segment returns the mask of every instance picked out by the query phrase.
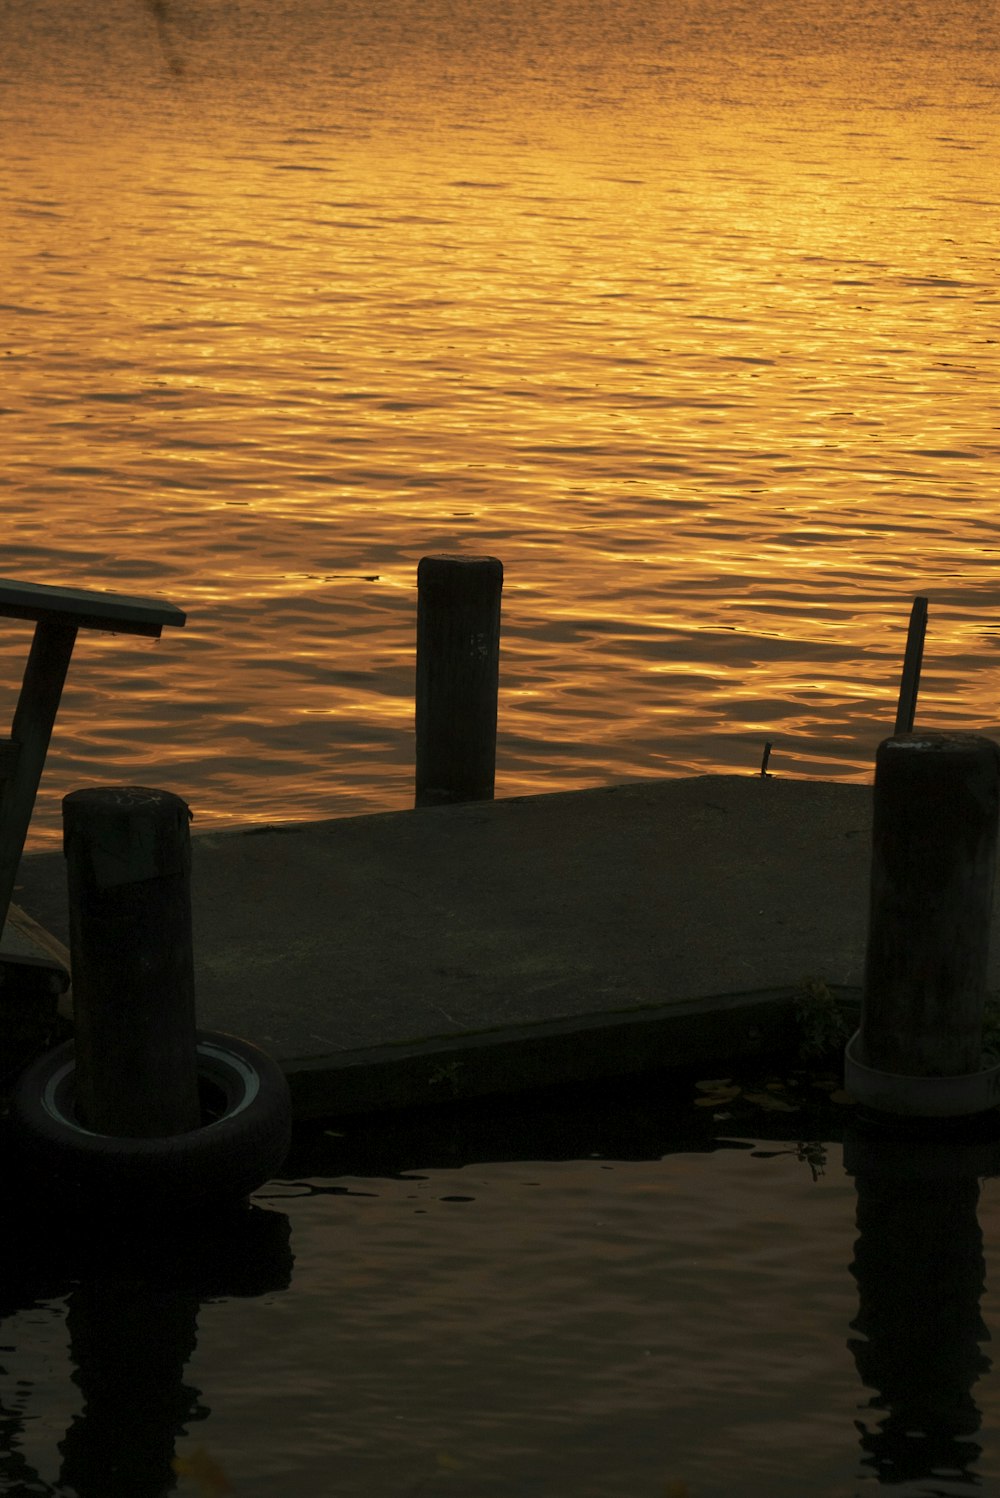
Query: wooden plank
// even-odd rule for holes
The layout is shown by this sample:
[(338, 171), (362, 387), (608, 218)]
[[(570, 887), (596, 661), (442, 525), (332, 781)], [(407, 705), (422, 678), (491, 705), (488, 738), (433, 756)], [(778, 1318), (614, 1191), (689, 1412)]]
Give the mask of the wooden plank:
[(72, 1020), (72, 1011), (69, 1000), (71, 995), (71, 984), (69, 977), (71, 970), (71, 956), (67, 946), (15, 903), (11, 902), (8, 908), (7, 919), (0, 945), (9, 945), (14, 952), (33, 952), (36, 956), (46, 958), (62, 967), (67, 975), (67, 981), (60, 1003), (60, 1013), (66, 1003), (65, 1018)]
[(29, 583), (11, 579), (0, 579), (0, 616), (33, 620), (51, 619), (77, 627), (158, 637), (163, 626), (178, 627), (186, 623), (186, 614), (171, 604), (158, 599), (99, 591)]
[(0, 950), (0, 1091), (8, 1093), (20, 1071), (40, 1053), (64, 1038), (66, 1029), (58, 1008), (60, 991), (66, 988), (67, 974), (49, 958)]
[(917, 595), (912, 606), (909, 624), (894, 731), (894, 735), (909, 733), (913, 731), (928, 614), (928, 597)]
[(16, 904), (11, 902), (0, 942), (0, 959), (6, 954), (22, 961), (30, 956), (38, 966), (47, 965), (57, 994), (57, 1031), (51, 1043), (71, 1037), (73, 1032), (73, 1000), (71, 976), (71, 955), (65, 944), (43, 927)]

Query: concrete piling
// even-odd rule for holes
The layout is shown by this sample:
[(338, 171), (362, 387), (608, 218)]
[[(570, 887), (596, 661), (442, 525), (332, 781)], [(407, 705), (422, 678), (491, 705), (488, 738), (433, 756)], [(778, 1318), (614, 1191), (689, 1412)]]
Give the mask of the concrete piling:
[(879, 1071), (914, 1077), (962, 1076), (978, 1072), (982, 1062), (982, 1033), (1000, 801), (1000, 747), (990, 739), (973, 734), (936, 732), (894, 736), (878, 746), (876, 764), (869, 922), (859, 1059)]

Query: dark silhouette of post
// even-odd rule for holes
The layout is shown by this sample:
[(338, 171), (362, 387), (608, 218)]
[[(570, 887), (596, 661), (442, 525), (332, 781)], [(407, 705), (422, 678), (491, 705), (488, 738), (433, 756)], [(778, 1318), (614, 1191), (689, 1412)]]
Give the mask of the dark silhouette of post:
[(937, 732), (902, 735), (885, 740), (878, 748), (876, 762), (870, 911), (859, 1059), (871, 1068), (903, 1076), (964, 1076), (979, 1071), (1000, 802), (1000, 746), (980, 735)]
[(911, 732), (914, 724), (928, 614), (928, 600), (926, 596), (917, 596), (912, 605), (907, 637), (894, 732), (898, 735)]
[(83, 1124), (96, 1132), (125, 1137), (164, 1137), (199, 1126), (190, 880), (189, 807), (169, 792), (141, 787), (108, 787), (75, 791), (63, 799), (64, 847), (67, 863), (75, 1029), (77, 1107)]
[(425, 556), (418, 565), (417, 657), (416, 662), (416, 807), (492, 799), (494, 793), (499, 662), (500, 611), (503, 567), (495, 557)]

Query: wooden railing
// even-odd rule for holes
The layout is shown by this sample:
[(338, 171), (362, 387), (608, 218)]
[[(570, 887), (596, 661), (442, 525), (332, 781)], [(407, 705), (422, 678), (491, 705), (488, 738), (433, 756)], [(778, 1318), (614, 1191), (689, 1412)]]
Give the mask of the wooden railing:
[(0, 578), (0, 616), (34, 621), (36, 626), (9, 738), (0, 742), (0, 934), (7, 915), (54, 724), (78, 629), (87, 629), (159, 637), (163, 627), (183, 626), (187, 618), (181, 610), (161, 600), (111, 593), (28, 583)]

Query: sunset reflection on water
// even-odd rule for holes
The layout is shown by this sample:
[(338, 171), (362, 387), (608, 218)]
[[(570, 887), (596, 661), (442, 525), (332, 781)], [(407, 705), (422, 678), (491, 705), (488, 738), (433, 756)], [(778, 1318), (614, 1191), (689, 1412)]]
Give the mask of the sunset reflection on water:
[[(4, 575), (163, 596), (189, 612), (188, 628), (155, 644), (95, 635), (80, 640), (59, 719), (33, 837), (56, 837), (61, 794), (93, 781), (156, 783), (187, 797), (201, 825), (346, 814), (411, 804), (415, 564), (427, 552), (494, 553), (506, 565), (497, 795), (564, 789), (643, 775), (755, 770), (770, 739), (774, 773), (864, 778), (893, 719), (909, 600), (925, 592), (932, 611), (918, 721), (997, 730), (997, 46), (993, 8), (973, 3), (894, 16), (880, 3), (651, 6), (414, 4), (330, 7), (313, 0), (165, 0), (161, 6), (12, 1), (1, 17), (5, 159), (0, 209), (6, 256), (2, 347)], [(3, 682), (12, 703), (28, 633), (12, 623), (2, 629)]]

